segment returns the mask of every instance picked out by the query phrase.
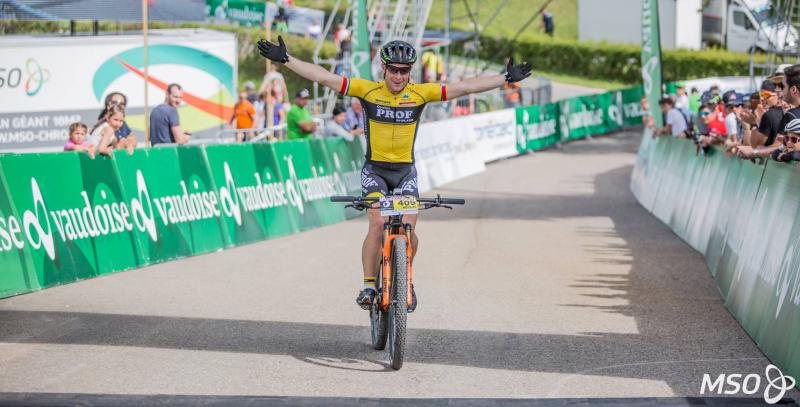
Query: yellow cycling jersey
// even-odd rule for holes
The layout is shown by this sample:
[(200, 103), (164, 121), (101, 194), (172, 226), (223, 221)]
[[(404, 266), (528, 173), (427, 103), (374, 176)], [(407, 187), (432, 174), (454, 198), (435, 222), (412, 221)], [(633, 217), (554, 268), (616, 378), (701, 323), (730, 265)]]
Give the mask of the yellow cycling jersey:
[(371, 161), (391, 163), (414, 163), (413, 149), (418, 127), (418, 121), (426, 103), (446, 100), (446, 85), (431, 83), (423, 84), (409, 84), (398, 94), (391, 93), (383, 81), (378, 83), (358, 78), (350, 78), (344, 77), (340, 91), (342, 95), (356, 97), (360, 100), (365, 112), (365, 132), (367, 143), (366, 159)]

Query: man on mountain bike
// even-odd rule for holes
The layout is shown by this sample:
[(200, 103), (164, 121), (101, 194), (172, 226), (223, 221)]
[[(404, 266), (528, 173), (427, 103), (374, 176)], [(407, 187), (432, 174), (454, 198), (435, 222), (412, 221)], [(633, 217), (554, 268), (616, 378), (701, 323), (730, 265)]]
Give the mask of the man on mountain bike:
[[(413, 65), (417, 60), (417, 52), (411, 45), (403, 41), (391, 41), (380, 49), (383, 81), (377, 83), (365, 79), (343, 77), (330, 72), (320, 66), (305, 62), (288, 54), (284, 40), (278, 36), (278, 45), (261, 39), (258, 43), (260, 54), (274, 62), (282, 64), (304, 78), (321, 84), (343, 95), (358, 98), (363, 106), (367, 124), (365, 130), (367, 144), (366, 161), (361, 173), (363, 195), (370, 197), (387, 196), (397, 187), (406, 195), (419, 196), (413, 149), (418, 127), (418, 121), (426, 103), (442, 101), (498, 88), (505, 83), (515, 83), (531, 75), (531, 65), (526, 62), (515, 66), (511, 58), (507, 66), (507, 73), (466, 79), (451, 85), (430, 83), (416, 84), (410, 82), (410, 74)], [(362, 259), (364, 288), (359, 294), (356, 301), (362, 308), (369, 310), (376, 296), (375, 279), (381, 251), (383, 221), (377, 208), (368, 210), (369, 228), (362, 247)], [(403, 221), (412, 225), (411, 241), (413, 252), (417, 252), (418, 238), (414, 232), (417, 215), (405, 215)], [(418, 305), (412, 284), (412, 304), (407, 312), (412, 312)]]

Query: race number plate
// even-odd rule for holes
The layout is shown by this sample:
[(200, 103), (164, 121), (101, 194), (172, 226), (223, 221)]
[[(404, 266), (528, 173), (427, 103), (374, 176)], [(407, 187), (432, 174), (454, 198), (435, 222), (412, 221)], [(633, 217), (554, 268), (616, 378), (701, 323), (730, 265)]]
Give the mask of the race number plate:
[(418, 213), (420, 206), (415, 197), (411, 196), (390, 196), (381, 198), (380, 202), (381, 208), (381, 216), (389, 216), (413, 214)]

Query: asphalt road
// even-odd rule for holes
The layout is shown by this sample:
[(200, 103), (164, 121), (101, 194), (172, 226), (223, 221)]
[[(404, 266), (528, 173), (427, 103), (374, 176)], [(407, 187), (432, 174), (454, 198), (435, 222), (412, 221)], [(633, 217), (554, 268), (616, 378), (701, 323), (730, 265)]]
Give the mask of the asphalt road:
[(415, 267), (415, 284), (421, 305), (410, 318), (407, 357), (402, 371), (387, 368), (387, 353), (371, 350), (367, 314), (353, 303), (361, 284), (359, 258), (366, 222), (363, 218), (269, 241), (80, 282), (0, 301), (0, 393), (0, 404), (33, 400), (45, 393), (80, 393), (102, 398), (120, 395), (282, 396), (377, 398), (640, 398), (663, 397), (686, 403), (685, 397), (699, 396), (703, 374), (762, 373), (769, 362), (726, 310), (701, 256), (636, 203), (628, 188), (638, 140), (636, 133), (622, 133), (491, 164), (486, 172), (430, 192), (468, 199), (466, 207), (423, 214), (417, 229), (422, 241)]

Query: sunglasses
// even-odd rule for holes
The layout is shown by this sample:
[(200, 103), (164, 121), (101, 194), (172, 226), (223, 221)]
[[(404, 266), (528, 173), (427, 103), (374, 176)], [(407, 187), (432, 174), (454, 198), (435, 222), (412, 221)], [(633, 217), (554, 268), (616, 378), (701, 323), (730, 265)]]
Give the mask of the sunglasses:
[(386, 65), (387, 70), (391, 73), (394, 74), (400, 74), (405, 75), (410, 73), (412, 69), (412, 67), (397, 67), (390, 65)]
[(800, 136), (794, 135), (785, 135), (783, 141), (785, 145), (789, 142), (796, 144), (800, 141)]
[(763, 90), (759, 92), (759, 95), (762, 100), (767, 99), (773, 96), (777, 96), (775, 95), (777, 94), (772, 92)]
[(699, 111), (699, 115), (702, 117), (707, 116), (711, 113), (707, 111), (702, 111), (700, 113)]

